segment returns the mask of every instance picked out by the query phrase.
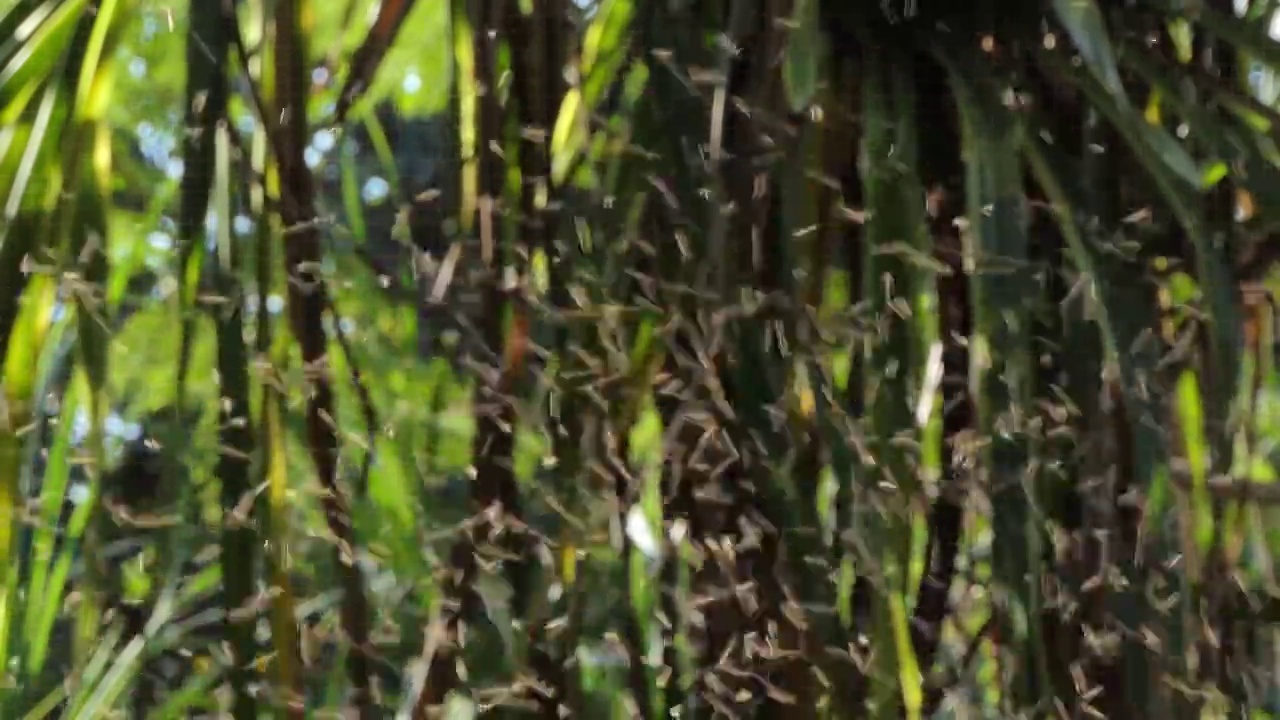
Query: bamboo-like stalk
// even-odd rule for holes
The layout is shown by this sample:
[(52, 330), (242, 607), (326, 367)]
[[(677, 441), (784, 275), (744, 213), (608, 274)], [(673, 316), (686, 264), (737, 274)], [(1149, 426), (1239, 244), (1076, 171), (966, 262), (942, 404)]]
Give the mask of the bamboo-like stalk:
[[(1248, 420), (1240, 381), (1244, 358), (1242, 292), (1235, 274), (1228, 272), (1217, 279), (1201, 278), (1202, 285), (1213, 292), (1213, 331), (1201, 335), (1200, 354), (1206, 361), (1208, 391), (1219, 395), (1210, 406), (1218, 410), (1206, 418), (1212, 456), (1211, 475), (1229, 474), (1234, 466), (1235, 448), (1241, 420)], [(1247, 691), (1237, 663), (1234, 619), (1235, 591), (1229, 579), (1232, 572), (1226, 544), (1241, 533), (1242, 504), (1212, 497), (1213, 535), (1206, 553), (1205, 616), (1209, 618), (1200, 647), (1203, 676), (1240, 708), (1248, 705)], [(1239, 184), (1229, 176), (1219, 181), (1205, 197), (1205, 221), (1215, 240), (1208, 248), (1201, 245), (1199, 252), (1213, 251), (1221, 262), (1236, 268), (1243, 244), (1235, 217)], [(1242, 77), (1236, 56), (1229, 44), (1215, 38), (1196, 36), (1198, 62), (1222, 85), (1240, 87)], [(1209, 5), (1218, 12), (1228, 15), (1236, 13), (1231, 1), (1210, 0)], [(1198, 272), (1203, 276), (1208, 266), (1201, 261)]]
[(212, 206), (216, 218), (219, 254), (214, 283), (221, 300), (213, 309), (218, 351), (217, 367), (220, 379), (219, 430), (220, 453), (216, 471), (221, 487), (224, 520), (221, 557), (223, 574), (226, 636), (231, 647), (232, 667), (229, 676), (233, 697), (233, 716), (240, 720), (257, 717), (256, 703), (250, 686), (254, 677), (252, 661), (256, 653), (252, 619), (243, 617), (251, 601), (255, 583), (255, 532), (241, 505), (250, 491), (249, 464), (254, 450), (248, 403), (248, 358), (243, 337), (243, 296), (239, 287), (240, 255), (232, 240), (230, 140), (227, 127), (228, 73), (235, 3), (219, 4), (192, 2), (187, 48), (188, 61), (186, 126), (179, 230), (183, 291), (178, 298), (182, 338), (178, 369), (177, 407), (183, 407), (187, 369), (190, 362), (194, 328), (194, 297), (202, 263), (206, 214)]
[[(282, 366), (287, 363), (287, 345), (276, 341), (269, 312), (257, 312), (253, 353), (258, 375), (254, 381), (259, 395), (257, 425), (258, 474), (265, 491), (265, 502), (254, 504), (254, 515), (265, 544), (263, 562), (271, 587), (277, 590), (270, 609), (271, 640), (274, 651), (274, 695), (282, 717), (302, 720), (305, 708), (295, 599), (290, 574), (289, 474), (285, 458), (286, 446), (281, 416), (284, 399), (279, 385)], [(242, 74), (249, 81), (256, 113), (262, 122), (255, 130), (247, 155), (249, 176), (260, 179), (244, 188), (250, 215), (258, 220), (253, 238), (255, 244), (254, 273), (258, 308), (265, 308), (276, 283), (273, 241), (280, 224), (271, 222), (267, 196), (279, 197), (280, 179), (272, 151), (278, 138), (274, 124), (266, 124), (266, 97), (275, 97), (272, 47), (265, 48), (254, 67), (250, 62), (237, 18), (231, 28)]]
[[(632, 238), (645, 214), (645, 161), (631, 153), (633, 115), (647, 84), (647, 68), (633, 63), (640, 45), (634, 22), (638, 9), (632, 0), (610, 0), (600, 6), (579, 40), (565, 32), (567, 4), (555, 2), (561, 21), (548, 25), (543, 42), (546, 68), (559, 109), (551, 142), (555, 154), (557, 142), (600, 124), (569, 164), (560, 156), (553, 156), (551, 188), (563, 209), (544, 214), (553, 221), (570, 214), (587, 221), (590, 234), (587, 244), (570, 234), (578, 223), (554, 223), (545, 237), (549, 305), (558, 313), (596, 310), (596, 304), (632, 299), (639, 283), (621, 274), (633, 250), (610, 244), (608, 237)], [(596, 328), (561, 323), (555, 330), (554, 412), (548, 413), (558, 472), (551, 489), (575, 508), (589, 509), (592, 502), (608, 502), (614, 511), (611, 522), (621, 529), (642, 507), (643, 485), (631, 460), (630, 437), (658, 367), (653, 361), (664, 354), (646, 317), (637, 327), (607, 319)], [(638, 569), (647, 561), (627, 531), (617, 535), (616, 578), (627, 606), (618, 619), (626, 659), (625, 696), (613, 702), (646, 717), (651, 715), (658, 699), (646, 653), (646, 635), (654, 624), (649, 592)], [(684, 687), (674, 641), (664, 651), (670, 697), (678, 697)], [(673, 639), (681, 636), (678, 589), (661, 594), (662, 612), (678, 626), (664, 629)], [(569, 88), (555, 78), (554, 70), (562, 57), (579, 60)], [(603, 182), (590, 188), (576, 187), (576, 167), (599, 177)], [(609, 353), (618, 338), (632, 345), (624, 355)], [(571, 674), (565, 679), (570, 697), (582, 696)], [(568, 641), (559, 643), (561, 656), (566, 659), (574, 650)], [(582, 602), (580, 593), (569, 600), (571, 613)], [(570, 298), (570, 284), (587, 291)], [(586, 160), (600, 157), (602, 167), (587, 166)], [(640, 136), (636, 142), (647, 144), (652, 138)], [(594, 109), (607, 119), (599, 123)]]
[[(455, 542), (449, 557), (450, 574), (442, 588), (449, 602), (428, 632), (426, 679), (414, 704), (414, 718), (424, 718), (436, 711), (458, 684), (456, 664), (463, 624), (478, 613), (480, 600), (473, 586), (481, 569), (478, 562), (479, 545), (506, 533), (498, 542), (515, 555), (515, 562), (508, 567), (516, 595), (522, 591), (521, 565), (523, 561), (525, 537), (513, 537), (514, 528), (503, 527), (513, 519), (519, 525), (520, 503), (512, 466), (515, 414), (510, 393), (523, 370), (528, 328), (521, 309), (514, 310), (511, 339), (505, 337), (510, 304), (502, 277), (507, 248), (498, 211), (503, 194), (505, 162), (501, 154), (503, 115), (498, 89), (498, 50), (506, 35), (505, 13), (511, 10), (503, 0), (470, 0), (454, 20), (467, 63), (459, 62), (458, 82), (462, 87), (462, 134), (465, 146), (474, 149), (474, 168), (464, 166), (462, 214), (475, 213), (463, 226), (478, 235), (481, 275), (480, 357), (494, 355), (501, 358), (499, 368), (485, 368), (477, 384), (473, 403), (476, 425), (472, 462), (471, 506), (484, 518)], [(461, 37), (461, 27), (470, 29), (469, 37)]]
[(258, 535), (252, 521), (253, 486), (250, 466), (254, 453), (254, 434), (250, 414), (249, 356), (244, 337), (244, 294), (241, 287), (242, 253), (231, 236), (230, 149), (226, 123), (217, 127), (214, 206), (218, 221), (219, 247), (215, 286), (221, 301), (214, 309), (217, 344), (217, 365), (220, 382), (219, 455), (216, 471), (220, 483), (223, 520), (221, 560), (224, 586), (225, 634), (231, 649), (232, 667), (228, 675), (234, 696), (233, 713), (237, 720), (257, 719), (256, 703), (251, 686), (254, 676), (256, 614), (251, 611), (256, 581), (256, 549)]
[(355, 558), (355, 538), (346, 493), (337, 483), (338, 432), (334, 423), (334, 395), (328, 360), (328, 340), (323, 321), (328, 295), (320, 268), (322, 256), (321, 240), (316, 220), (313, 178), (303, 158), (310, 139), (306, 116), (307, 56), (299, 25), (305, 0), (280, 0), (275, 6), (275, 52), (274, 75), (280, 130), (277, 162), (280, 180), (280, 211), (284, 226), (284, 265), (288, 281), (287, 302), (290, 327), (299, 347), (310, 386), (305, 417), (307, 444), (322, 492), (322, 500), (326, 521), (335, 541), (334, 556), (342, 587), (341, 627), (350, 645), (346, 655), (347, 676), (354, 694), (353, 703), (362, 719), (377, 717), (370, 661), (368, 604), (363, 573)]
[[(723, 199), (732, 209), (728, 229), (733, 260), (708, 257), (729, 267), (740, 297), (723, 297), (731, 306), (742, 298), (799, 299), (806, 313), (819, 307), (827, 268), (810, 266), (807, 285), (793, 273), (807, 259), (822, 257), (826, 232), (809, 237), (822, 209), (832, 209), (826, 187), (810, 180), (811, 171), (822, 166), (819, 144), (824, 108), (806, 107), (808, 118), (789, 117), (781, 63), (774, 62), (788, 47), (793, 61), (824, 69), (829, 58), (823, 43), (807, 47), (796, 44), (818, 39), (817, 8), (810, 1), (775, 0), (758, 5), (734, 3), (729, 15), (734, 44), (758, 49), (725, 66), (729, 78), (724, 118), (713, 118), (712, 143), (723, 121)], [(736, 337), (733, 368), (721, 380), (737, 417), (725, 423), (744, 470), (742, 493), (750, 510), (737, 522), (745, 528), (755, 524), (763, 534), (758, 551), (742, 551), (752, 568), (761, 607), (749, 625), (789, 657), (784, 661), (748, 656), (749, 668), (766, 678), (760, 710), (764, 717), (816, 717), (818, 685), (813, 668), (820, 644), (832, 627), (814, 628), (799, 604), (819, 599), (823, 580), (811, 561), (819, 554), (817, 504), (820, 446), (811, 432), (791, 478), (771, 467), (770, 460), (788, 454), (790, 440), (763, 409), (786, 405), (789, 386), (805, 364), (813, 371), (810, 382), (817, 382), (815, 357), (821, 352), (803, 314), (767, 324), (746, 319), (731, 330)], [(766, 160), (775, 147), (786, 147), (795, 157), (775, 165)], [(774, 19), (801, 14), (797, 28)], [(804, 257), (807, 242), (816, 246), (809, 258)], [(786, 534), (781, 528), (806, 528)], [(713, 112), (720, 98), (713, 97)]]
[(1015, 115), (998, 112), (997, 79), (987, 62), (968, 53), (959, 60), (942, 51), (938, 54), (952, 80), (963, 131), (966, 173), (966, 228), (962, 235), (973, 317), (973, 333), (970, 339), (970, 390), (974, 401), (977, 431), (983, 445), (978, 454), (992, 508), (994, 605), (1000, 666), (1012, 675), (1012, 686), (1002, 690), (1002, 702), (1015, 709), (1029, 707), (1045, 698), (1045, 657), (1037, 621), (1042, 607), (1040, 583), (1043, 531), (1035, 522), (1031, 511), (1036, 485), (1031, 444), (1030, 403), (1034, 366), (1031, 353), (1030, 318), (1025, 299), (1032, 296), (1025, 198), (1017, 154), (1001, 153), (1005, 143), (1020, 143), (1022, 130)]
[(910, 401), (918, 390), (912, 387), (926, 376), (927, 318), (915, 309), (913, 301), (931, 289), (932, 279), (925, 274), (931, 252), (924, 214), (924, 192), (917, 171), (916, 99), (908, 59), (869, 39), (864, 46), (862, 175), (867, 213), (863, 285), (876, 329), (866, 340), (864, 392), (868, 418), (868, 444), (875, 463), (861, 490), (860, 534), (867, 551), (857, 561), (859, 575), (865, 575), (874, 589), (871, 601), (876, 656), (869, 702), (874, 717), (889, 717), (904, 708), (908, 717), (919, 718), (923, 701), (919, 689), (919, 667), (908, 629), (905, 598), (911, 593), (909, 571), (912, 554), (912, 514), (923, 493), (919, 466), (923, 455), (908, 449), (921, 438)]
[[(696, 279), (722, 267), (729, 259), (722, 255), (707, 263), (707, 239), (718, 225), (690, 222), (693, 214), (705, 209), (707, 218), (724, 219), (717, 211), (724, 198), (719, 192), (706, 208), (700, 195), (704, 172), (683, 153), (683, 147), (710, 140), (711, 112), (684, 81), (686, 67), (710, 67), (718, 59), (699, 43), (700, 32), (718, 30), (723, 18), (711, 18), (724, 7), (680, 10), (660, 3), (638, 3), (636, 57), (646, 64), (648, 81), (643, 101), (637, 107), (635, 143), (654, 155), (643, 166), (648, 187), (639, 186), (648, 197), (641, 208), (640, 236), (652, 238), (653, 259), (638, 266), (644, 280), (640, 284), (646, 300), (658, 306), (671, 325), (660, 337), (667, 346), (659, 357), (665, 382), (653, 388), (653, 403), (665, 432), (661, 484), (663, 528), (681, 523), (687, 531), (686, 545), (700, 555), (716, 529), (708, 525), (709, 511), (698, 500), (698, 490), (714, 488), (718, 478), (708, 478), (708, 464), (696, 464), (695, 452), (714, 443), (716, 430), (691, 414), (705, 409), (705, 377), (698, 359), (692, 327), (698, 306), (690, 294), (707, 286)], [(705, 562), (700, 570), (688, 567), (682, 553), (668, 553), (662, 561), (658, 607), (662, 617), (663, 671), (666, 675), (666, 693), (661, 693), (641, 670), (633, 668), (629, 684), (637, 702), (651, 701), (654, 713), (694, 713), (699, 704), (708, 711), (719, 699), (710, 695), (706, 670), (718, 660), (728, 615), (724, 602), (708, 602), (700, 608), (703, 622), (694, 622), (692, 604), (714, 594), (713, 562)], [(638, 635), (628, 643), (633, 664), (644, 655), (644, 637)], [(651, 47), (671, 48), (667, 58), (647, 51)], [(689, 648), (688, 658), (681, 652), (680, 643)], [(715, 78), (723, 86), (728, 77)], [(664, 391), (665, 384), (679, 391)]]
[[(966, 340), (972, 332), (968, 291), (956, 219), (964, 213), (963, 188), (957, 186), (961, 176), (959, 119), (943, 89), (947, 84), (944, 70), (925, 55), (915, 59), (917, 96), (921, 105), (920, 116), (933, 119), (937, 126), (919, 127), (922, 186), (929, 192), (927, 209), (933, 256), (944, 269), (936, 279), (938, 327), (937, 336), (942, 348), (941, 380), (936, 387), (942, 410), (942, 433), (939, 457), (939, 488), (928, 517), (929, 532), (924, 564), (926, 569), (918, 585), (912, 625), (913, 644), (921, 670), (928, 676), (942, 638), (943, 625), (951, 611), (950, 593), (960, 552), (963, 518), (965, 474), (961, 454), (956, 452), (965, 432), (973, 429), (973, 412), (966, 384), (959, 380), (968, 374), (969, 358)], [(927, 702), (923, 713), (931, 716), (933, 708)]]
[[(571, 262), (557, 245), (558, 214), (562, 201), (559, 189), (551, 180), (550, 138), (567, 89), (563, 69), (567, 61), (564, 29), (566, 18), (563, 0), (535, 0), (527, 11), (510, 12), (508, 34), (513, 55), (513, 89), (521, 140), (518, 151), (520, 171), (520, 244), (527, 253), (542, 252), (548, 270), (551, 307), (564, 308), (568, 305), (565, 277)], [(573, 694), (565, 665), (577, 648), (562, 645), (554, 650), (548, 646), (545, 626), (529, 627), (532, 643), (531, 665), (542, 691), (533, 698), (547, 718), (559, 718), (564, 701)], [(580, 415), (574, 401), (562, 410), (568, 427), (552, 427), (553, 451), (567, 477), (577, 477), (581, 468), (571, 444), (581, 441)], [(561, 331), (557, 351), (562, 363), (570, 358), (567, 348), (568, 332)], [(516, 598), (512, 611), (519, 614), (532, 598)]]

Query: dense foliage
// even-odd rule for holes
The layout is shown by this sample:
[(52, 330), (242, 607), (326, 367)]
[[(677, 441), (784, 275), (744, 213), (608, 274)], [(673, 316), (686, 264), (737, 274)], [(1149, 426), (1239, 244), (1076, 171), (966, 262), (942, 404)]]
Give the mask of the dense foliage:
[(1280, 392), (1272, 295), (1280, 204), (1280, 45), (1269, 37), (1276, 0), (977, 1), (729, 0), (0, 0), (0, 653), (0, 718), (362, 717), (743, 718), (967, 717), (1256, 718), (1280, 714), (1280, 595), (1273, 553), (1280, 551)]

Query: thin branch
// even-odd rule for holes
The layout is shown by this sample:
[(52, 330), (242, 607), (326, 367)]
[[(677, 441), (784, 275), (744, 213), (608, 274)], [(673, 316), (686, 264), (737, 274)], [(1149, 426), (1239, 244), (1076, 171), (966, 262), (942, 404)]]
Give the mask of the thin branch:
[(342, 126), (351, 107), (363, 96), (414, 5), (414, 0), (386, 0), (379, 5), (378, 15), (360, 47), (354, 53), (349, 65), (350, 71), (339, 94), (335, 111), (334, 125)]
[(366, 428), (366, 447), (362, 463), (360, 475), (356, 485), (356, 498), (364, 498), (367, 494), (372, 463), (379, 424), (376, 406), (365, 382), (352, 346), (346, 333), (341, 326), (341, 317), (331, 295), (327, 300), (334, 327), (334, 334), (346, 360), (350, 372), (351, 382), (357, 396)]
[(237, 13), (230, 13), (228, 19), (230, 27), (230, 38), (244, 72), (240, 75), (247, 89), (251, 103), (267, 137), (268, 144), (273, 154), (278, 158), (284, 157), (284, 139), (280, 128), (268, 110), (259, 88), (250, 75), (250, 53), (247, 48)]

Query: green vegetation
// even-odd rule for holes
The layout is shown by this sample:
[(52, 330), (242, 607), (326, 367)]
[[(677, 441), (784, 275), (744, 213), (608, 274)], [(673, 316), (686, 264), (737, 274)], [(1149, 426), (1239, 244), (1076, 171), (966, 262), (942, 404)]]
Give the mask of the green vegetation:
[(0, 0), (0, 718), (229, 717), (864, 718), (1279, 718), (1280, 388), (1273, 289), (1280, 250), (1280, 45), (1269, 37), (1276, 0), (1060, 0), (985, 2), (801, 0)]

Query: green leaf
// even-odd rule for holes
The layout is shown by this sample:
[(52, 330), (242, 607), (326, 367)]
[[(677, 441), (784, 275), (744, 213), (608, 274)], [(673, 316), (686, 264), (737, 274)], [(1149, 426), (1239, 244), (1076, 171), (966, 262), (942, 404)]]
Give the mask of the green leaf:
[(585, 31), (580, 72), (583, 79), (580, 86), (568, 88), (563, 99), (553, 128), (551, 140), (551, 179), (556, 184), (564, 183), (590, 140), (589, 120), (599, 107), (607, 92), (613, 85), (627, 58), (628, 48), (627, 38), (634, 12), (633, 0), (605, 0)]
[(15, 43), (13, 52), (7, 57), (0, 56), (0, 97), (0, 128), (16, 121), (39, 85), (47, 81), (65, 58), (68, 47), (86, 12), (86, 0), (51, 0), (50, 4), (57, 9), (35, 8), (28, 18), (33, 29), (17, 33), (12, 39)]
[(1179, 377), (1176, 390), (1176, 406), (1186, 459), (1189, 466), (1192, 484), (1191, 499), (1192, 524), (1195, 541), (1201, 554), (1207, 552), (1213, 538), (1214, 516), (1208, 492), (1209, 452), (1205, 430), (1204, 404), (1194, 371), (1186, 370)]
[(1206, 165), (1203, 171), (1199, 187), (1202, 189), (1210, 189), (1214, 187), (1225, 178), (1227, 177), (1229, 170), (1225, 162), (1218, 161)]
[(908, 720), (920, 720), (923, 701), (922, 685), (923, 681), (913, 648), (905, 604), (900, 595), (890, 599), (890, 609), (894, 636), (898, 651), (899, 663), (899, 681), (902, 688), (905, 712)]
[(65, 577), (55, 572), (55, 563), (66, 567), (77, 547), (77, 538), (67, 538), (62, 544), (61, 552), (55, 554), (59, 520), (65, 502), (71, 465), (70, 444), (74, 418), (81, 409), (77, 391), (79, 385), (73, 385), (63, 398), (63, 408), (46, 462), (45, 471), (40, 487), (41, 523), (36, 527), (30, 560), (30, 574), (23, 632), (27, 653), (25, 670), (31, 676), (38, 676), (48, 656), (48, 643), (56, 617), (61, 607)]

